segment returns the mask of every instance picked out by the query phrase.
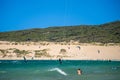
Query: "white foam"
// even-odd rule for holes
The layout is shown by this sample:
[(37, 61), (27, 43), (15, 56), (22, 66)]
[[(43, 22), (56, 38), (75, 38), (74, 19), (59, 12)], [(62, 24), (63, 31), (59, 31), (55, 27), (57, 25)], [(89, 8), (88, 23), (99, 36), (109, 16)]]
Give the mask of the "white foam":
[(55, 68), (48, 70), (51, 71), (56, 71), (60, 73), (61, 74), (66, 76), (67, 75), (64, 71), (59, 68)]

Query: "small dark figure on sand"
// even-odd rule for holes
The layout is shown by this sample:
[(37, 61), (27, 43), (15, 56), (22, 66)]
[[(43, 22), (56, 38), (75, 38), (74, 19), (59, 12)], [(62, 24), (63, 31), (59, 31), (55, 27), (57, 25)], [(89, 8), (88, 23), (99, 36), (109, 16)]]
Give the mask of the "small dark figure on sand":
[(67, 48), (70, 49), (70, 47)]
[(35, 58), (33, 57), (30, 59), (33, 60)]
[(80, 46), (78, 46), (76, 47), (80, 50), (81, 49)]
[(100, 50), (98, 50), (98, 53), (100, 53)]

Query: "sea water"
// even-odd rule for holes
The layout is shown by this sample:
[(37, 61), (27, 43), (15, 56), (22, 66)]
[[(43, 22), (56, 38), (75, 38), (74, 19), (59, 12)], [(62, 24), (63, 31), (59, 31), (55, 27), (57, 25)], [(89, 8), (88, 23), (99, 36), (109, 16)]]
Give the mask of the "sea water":
[[(0, 80), (120, 80), (120, 61), (97, 61), (77, 60), (62, 60), (62, 64), (60, 64), (58, 60), (30, 60), (26, 61), (20, 60), (0, 60)], [(82, 71), (82, 75), (78, 75), (76, 70), (80, 68)]]

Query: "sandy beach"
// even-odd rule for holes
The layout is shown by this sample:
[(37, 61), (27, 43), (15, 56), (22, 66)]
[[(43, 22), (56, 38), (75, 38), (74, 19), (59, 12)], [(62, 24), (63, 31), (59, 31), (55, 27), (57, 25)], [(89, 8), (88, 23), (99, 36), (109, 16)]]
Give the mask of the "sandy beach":
[[(103, 45), (97, 44), (99, 45), (95, 44), (96, 45), (85, 43), (87, 44), (70, 43), (69, 44), (63, 43), (44, 42), (14, 42), (0, 41), (0, 60), (23, 60), (24, 55), (26, 57), (24, 58), (31, 60), (31, 59), (36, 60), (55, 60), (60, 58), (66, 60), (120, 60), (120, 46), (118, 45)], [(22, 52), (23, 50), (24, 54)]]

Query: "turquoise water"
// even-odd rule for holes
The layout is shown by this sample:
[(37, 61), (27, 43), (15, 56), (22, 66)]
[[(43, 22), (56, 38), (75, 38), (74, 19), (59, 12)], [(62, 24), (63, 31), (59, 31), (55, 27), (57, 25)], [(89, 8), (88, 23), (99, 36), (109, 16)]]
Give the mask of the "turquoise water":
[[(29, 61), (25, 62), (21, 60), (13, 61), (15, 60), (1, 60), (0, 63), (0, 80), (120, 80), (120, 61), (89, 61), (71, 60), (64, 60), (63, 59), (62, 64), (58, 64), (60, 63), (56, 60), (40, 60)], [(83, 74), (81, 75), (77, 75), (77, 69), (80, 68), (82, 70)]]

